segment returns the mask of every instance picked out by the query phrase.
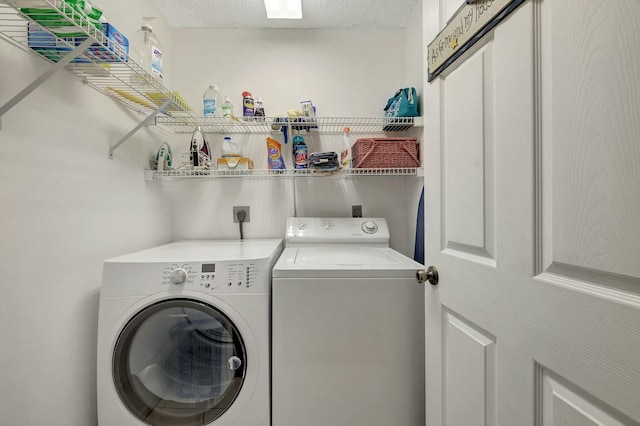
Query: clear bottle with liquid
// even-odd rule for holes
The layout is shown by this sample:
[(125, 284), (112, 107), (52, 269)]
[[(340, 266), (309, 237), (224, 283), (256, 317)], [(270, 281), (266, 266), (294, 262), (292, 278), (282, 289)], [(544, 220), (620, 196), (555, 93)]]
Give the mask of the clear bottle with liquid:
[(341, 150), (340, 160), (342, 167), (347, 168), (351, 167), (352, 160), (350, 136), (350, 127), (343, 127), (343, 139), (344, 147), (342, 151)]
[(222, 117), (227, 118), (233, 118), (233, 105), (228, 96), (225, 96), (225, 98), (224, 102), (221, 106), (221, 113)]
[(218, 103), (219, 93), (218, 88), (216, 84), (211, 84), (208, 88), (203, 95), (203, 110), (204, 116), (211, 117), (215, 117), (219, 116), (217, 106), (218, 108)]
[[(149, 21), (156, 18), (152, 17), (144, 17), (143, 25), (134, 35), (130, 41), (129, 52), (130, 58), (154, 78), (163, 81), (163, 55), (160, 43), (153, 31)], [(134, 72), (131, 78), (131, 83), (137, 86), (150, 86), (150, 84), (141, 76)]]

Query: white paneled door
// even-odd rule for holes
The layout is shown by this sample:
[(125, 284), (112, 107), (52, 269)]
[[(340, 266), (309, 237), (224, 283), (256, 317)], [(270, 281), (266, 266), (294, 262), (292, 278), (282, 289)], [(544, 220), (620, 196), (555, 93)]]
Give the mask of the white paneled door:
[[(438, 78), (425, 85), (425, 163), (426, 263), (439, 269), (439, 285), (426, 284), (427, 426), (571, 426), (640, 424), (640, 0), (528, 0)], [(432, 40), (462, 1), (425, 0), (425, 37)]]

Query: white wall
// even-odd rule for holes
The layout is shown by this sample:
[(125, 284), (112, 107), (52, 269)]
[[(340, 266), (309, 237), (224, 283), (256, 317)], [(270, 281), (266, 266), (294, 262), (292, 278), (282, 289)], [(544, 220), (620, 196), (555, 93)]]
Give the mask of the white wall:
[(405, 58), (405, 81), (407, 86), (412, 86), (416, 88), (419, 98), (419, 112), (422, 116), (422, 95), (425, 82), (424, 65), (423, 58), (424, 60), (426, 49), (423, 40), (423, 18), (422, 20), (423, 11), (422, 2), (418, 1), (414, 9), (410, 15), (405, 32), (405, 41), (406, 45)]
[[(177, 89), (188, 102), (200, 109), (202, 94), (210, 83), (216, 83), (222, 95), (229, 95), (234, 105), (236, 114), (241, 116), (241, 92), (247, 90), (263, 98), (267, 116), (285, 115), (288, 109), (300, 109), (299, 101), (311, 99), (321, 117), (344, 116), (381, 116), (387, 100), (397, 89), (409, 85), (421, 87), (420, 67), (415, 62), (419, 54), (411, 54), (412, 81), (407, 83), (407, 42), (404, 30), (303, 30), (297, 29), (189, 30), (174, 30), (174, 44), (181, 47), (174, 52), (173, 63)], [(196, 183), (189, 181), (164, 183), (175, 206), (174, 232), (177, 238), (239, 238), (238, 226), (233, 224), (232, 205), (247, 205), (251, 207), (251, 222), (245, 225), (245, 238), (283, 237), (286, 218), (295, 213), (299, 216), (351, 216), (351, 205), (362, 204), (365, 217), (386, 217), (391, 228), (393, 247), (412, 257), (415, 226), (415, 188), (418, 178), (393, 177), (389, 178), (330, 179), (298, 179), (294, 198), (294, 180), (250, 180), (228, 179)], [(230, 135), (243, 143), (244, 155), (253, 159), (257, 168), (266, 168), (265, 136)], [(342, 146), (342, 135), (305, 136), (310, 151), (339, 151)], [(411, 47), (414, 52), (421, 43), (421, 14), (413, 23)], [(176, 153), (186, 153), (191, 136), (185, 133), (173, 148)], [(217, 154), (224, 135), (206, 135)], [(283, 146), (283, 155), (289, 168), (291, 164), (291, 144)], [(352, 143), (356, 138), (366, 135), (352, 135)], [(282, 141), (282, 135), (270, 135)], [(408, 189), (408, 179), (415, 182)], [(380, 133), (368, 136), (385, 136)]]
[(255, 97), (262, 96), (267, 116), (283, 115), (289, 109), (300, 108), (299, 101), (312, 100), (319, 116), (379, 116), (389, 96), (405, 81), (405, 42), (403, 30), (236, 29), (212, 30), (181, 30), (174, 30), (174, 44), (181, 47), (174, 52), (173, 61), (175, 74), (181, 77), (174, 87), (193, 105), (201, 109), (202, 95), (210, 82), (216, 82), (222, 95), (228, 95), (234, 105), (236, 114), (241, 115), (241, 92), (249, 90)]
[[(0, 138), (0, 268), (2, 272), (0, 314), (0, 425), (92, 426), (97, 424), (95, 376), (98, 299), (103, 259), (136, 249), (172, 240), (171, 214), (158, 187), (143, 180), (142, 170), (156, 149), (160, 135), (153, 131), (141, 131), (118, 150), (113, 161), (107, 158), (109, 146), (132, 129), (140, 118), (82, 83), (69, 73), (63, 72), (53, 77), (3, 116)], [(46, 62), (7, 43), (0, 41), (0, 105), (5, 103), (46, 69)], [(131, 34), (139, 23), (132, 17), (150, 14), (142, 5), (147, 3), (119, 0), (97, 2), (121, 31)], [(163, 24), (157, 23), (158, 31), (163, 32)]]

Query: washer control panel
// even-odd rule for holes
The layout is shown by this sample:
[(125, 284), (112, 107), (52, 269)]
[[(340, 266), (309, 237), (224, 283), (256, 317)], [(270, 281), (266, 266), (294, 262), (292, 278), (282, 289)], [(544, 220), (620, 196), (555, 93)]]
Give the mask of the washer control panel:
[(199, 263), (178, 263), (168, 264), (164, 269), (162, 275), (162, 285), (177, 289), (181, 288), (212, 293), (220, 292), (229, 293), (257, 292), (268, 291), (269, 279), (268, 268), (263, 267), (259, 261), (242, 261), (232, 262), (227, 261), (223, 262)]
[(286, 241), (288, 245), (303, 244), (371, 244), (388, 246), (390, 237), (387, 221), (383, 218), (288, 218), (287, 223), (287, 230)]

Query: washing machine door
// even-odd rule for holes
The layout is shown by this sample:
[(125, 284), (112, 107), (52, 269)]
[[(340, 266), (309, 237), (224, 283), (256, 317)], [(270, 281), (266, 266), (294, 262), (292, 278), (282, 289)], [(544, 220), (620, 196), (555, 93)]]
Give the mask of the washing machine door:
[(233, 403), (242, 388), (247, 364), (244, 345), (237, 327), (223, 312), (208, 304), (188, 299), (172, 299), (148, 306), (135, 315), (124, 327), (116, 343), (113, 360), (113, 374), (115, 386), (122, 401), (132, 414), (146, 424), (157, 426), (196, 426), (209, 424), (224, 413)]

